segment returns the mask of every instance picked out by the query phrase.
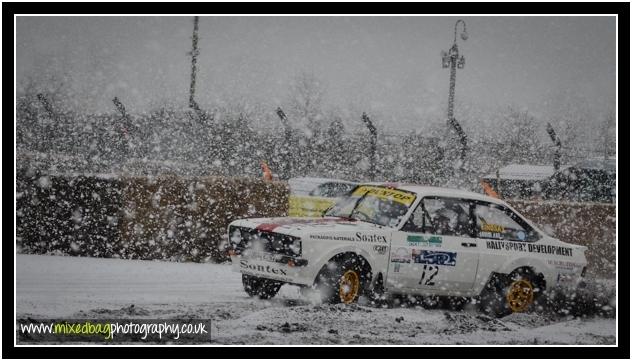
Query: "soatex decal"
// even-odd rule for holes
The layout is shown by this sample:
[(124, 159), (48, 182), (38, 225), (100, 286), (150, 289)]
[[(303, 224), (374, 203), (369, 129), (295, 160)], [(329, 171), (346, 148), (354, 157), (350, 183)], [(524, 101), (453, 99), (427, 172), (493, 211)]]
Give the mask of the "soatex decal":
[(370, 242), (387, 243), (387, 237), (383, 235), (378, 235), (372, 234), (368, 235), (357, 232), (355, 236), (356, 236), (356, 241), (365, 242)]
[(497, 250), (503, 250), (523, 252), (548, 254), (566, 256), (572, 257), (573, 248), (559, 246), (549, 245), (534, 244), (519, 242), (503, 241), (489, 240), (485, 242), (488, 249)]
[(378, 243), (388, 243), (387, 237), (384, 235), (368, 234), (364, 234), (360, 232), (356, 232), (355, 237), (349, 236), (328, 235), (310, 234), (309, 238), (313, 239), (324, 240), (347, 241), (361, 242)]
[(276, 275), (280, 275), (284, 276), (287, 275), (286, 270), (280, 268), (276, 268), (272, 266), (268, 265), (250, 264), (245, 260), (240, 260), (240, 265), (241, 269), (268, 273)]
[(413, 262), (423, 264), (441, 265), (448, 266), (455, 266), (456, 264), (457, 254), (454, 252), (438, 251), (418, 250), (413, 249), (412, 254)]

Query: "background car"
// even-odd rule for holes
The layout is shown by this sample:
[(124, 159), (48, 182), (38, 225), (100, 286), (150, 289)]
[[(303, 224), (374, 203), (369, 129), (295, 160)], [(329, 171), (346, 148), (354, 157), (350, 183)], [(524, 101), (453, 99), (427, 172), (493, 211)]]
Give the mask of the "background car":
[(306, 217), (319, 216), (339, 199), (344, 196), (348, 196), (358, 183), (339, 179), (321, 178), (300, 177), (298, 178), (293, 178), (288, 181), (290, 189), (289, 204), (289, 211), (288, 215), (292, 217)]

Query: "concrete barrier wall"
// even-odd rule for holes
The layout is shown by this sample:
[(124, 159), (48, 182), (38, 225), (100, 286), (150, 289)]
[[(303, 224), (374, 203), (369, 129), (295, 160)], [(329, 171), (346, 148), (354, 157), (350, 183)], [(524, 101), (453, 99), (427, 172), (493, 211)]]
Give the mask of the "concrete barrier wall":
[(226, 227), (232, 220), (248, 217), (283, 216), (287, 214), (288, 192), (287, 184), (279, 182), (265, 182), (256, 179), (240, 178), (202, 177), (183, 178), (174, 176), (163, 176), (154, 178), (95, 175), (51, 175), (41, 174), (22, 169), (17, 172), (17, 246), (19, 251), (25, 253), (55, 253), (72, 255), (137, 259), (161, 259), (183, 261), (202, 261), (221, 258), (217, 248), (225, 238)]
[(553, 232), (555, 237), (565, 242), (587, 246), (588, 271), (598, 277), (614, 278), (616, 268), (616, 208), (614, 204), (600, 203), (581, 203), (538, 201), (506, 200), (525, 216), (545, 229)]

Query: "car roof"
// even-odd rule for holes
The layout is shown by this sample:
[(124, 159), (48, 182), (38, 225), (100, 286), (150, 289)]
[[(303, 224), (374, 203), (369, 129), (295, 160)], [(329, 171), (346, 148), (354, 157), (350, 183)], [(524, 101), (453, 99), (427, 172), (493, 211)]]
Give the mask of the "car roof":
[(372, 182), (368, 183), (361, 183), (364, 184), (395, 188), (415, 193), (420, 196), (438, 196), (452, 198), (459, 198), (479, 200), (508, 206), (507, 203), (499, 199), (487, 196), (486, 195), (470, 191), (451, 188), (428, 186), (413, 184), (392, 183), (384, 182)]
[(290, 178), (289, 181), (294, 182), (301, 182), (315, 184), (319, 184), (331, 182), (350, 184), (357, 184), (357, 182), (350, 181), (341, 179), (330, 178), (310, 177), (296, 177), (294, 178)]

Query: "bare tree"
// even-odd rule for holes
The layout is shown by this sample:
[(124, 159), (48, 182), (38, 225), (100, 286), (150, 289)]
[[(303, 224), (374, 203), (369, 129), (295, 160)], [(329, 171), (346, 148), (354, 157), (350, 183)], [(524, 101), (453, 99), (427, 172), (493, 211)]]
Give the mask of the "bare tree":
[(605, 158), (612, 155), (616, 155), (616, 118), (613, 110), (606, 114), (604, 121), (604, 125), (602, 129), (602, 137), (603, 145), (602, 145), (604, 157)]
[(317, 78), (313, 72), (302, 71), (296, 75), (290, 88), (290, 108), (295, 115), (302, 120), (307, 122), (308, 128), (315, 133), (319, 128), (319, 121), (322, 116), (322, 109), (325, 90), (324, 84)]
[(538, 163), (545, 154), (542, 151), (542, 143), (540, 139), (537, 119), (526, 111), (520, 111), (516, 109), (510, 108), (508, 112), (504, 117), (503, 122), (500, 126), (500, 138), (505, 147), (505, 151), (503, 155), (505, 163), (513, 162), (520, 163)]

